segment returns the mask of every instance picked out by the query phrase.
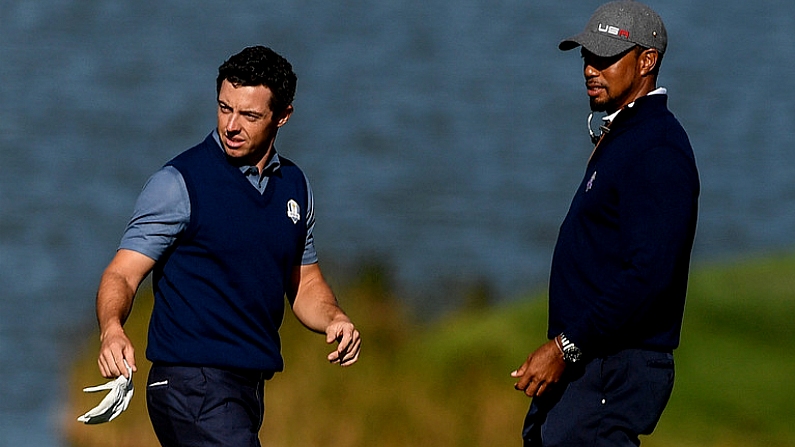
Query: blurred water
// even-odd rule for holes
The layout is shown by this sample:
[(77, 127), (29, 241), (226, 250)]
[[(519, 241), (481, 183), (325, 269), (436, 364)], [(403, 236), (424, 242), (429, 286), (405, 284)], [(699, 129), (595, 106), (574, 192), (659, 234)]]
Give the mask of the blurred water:
[[(585, 128), (587, 109), (578, 54), (558, 52), (557, 41), (580, 30), (599, 1), (396, 0), (391, 2), (343, 1), (237, 2), (233, 9), (227, 3), (203, 1), (41, 0), (0, 4), (0, 285), (0, 445), (60, 446), (57, 421), (62, 389), (59, 375), (93, 326), (93, 296), (101, 271), (112, 255), (137, 194), (147, 177), (170, 157), (201, 140), (214, 124), (214, 80), (217, 67), (227, 56), (252, 43), (268, 44), (290, 59), (300, 77), (295, 114), (278, 138), (279, 150), (297, 161), (311, 178), (316, 194), (321, 262), (338, 275), (351, 274), (358, 262), (376, 258), (393, 268), (397, 287), (411, 304), (429, 314), (453, 308), (467, 287), (484, 282), (503, 300), (543, 286), (556, 233), (590, 150)], [(795, 105), (791, 99), (795, 58), (795, 4), (782, 0), (703, 2), (649, 0), (665, 19), (671, 38), (660, 81), (670, 90), (670, 105), (689, 132), (697, 155), (703, 183), (702, 210), (695, 250), (696, 261), (795, 247), (793, 120)]]

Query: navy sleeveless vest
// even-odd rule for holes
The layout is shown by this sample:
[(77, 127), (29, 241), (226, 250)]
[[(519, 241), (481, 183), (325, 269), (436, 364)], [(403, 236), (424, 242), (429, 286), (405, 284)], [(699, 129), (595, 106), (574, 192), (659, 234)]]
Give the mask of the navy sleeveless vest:
[(306, 237), (307, 190), (305, 177), (296, 165), (280, 156), (281, 168), (269, 178), (265, 192), (261, 195), (237, 168), (227, 162), (225, 154), (210, 135), (200, 144), (182, 153), (166, 164), (176, 168), (183, 176), (190, 198), (191, 212), (189, 224), (172, 248), (157, 264), (153, 273), (155, 302), (149, 328), (147, 356), (153, 362), (246, 369), (274, 372), (283, 370), (278, 331), (284, 315), (285, 293), (293, 268), (300, 264)]

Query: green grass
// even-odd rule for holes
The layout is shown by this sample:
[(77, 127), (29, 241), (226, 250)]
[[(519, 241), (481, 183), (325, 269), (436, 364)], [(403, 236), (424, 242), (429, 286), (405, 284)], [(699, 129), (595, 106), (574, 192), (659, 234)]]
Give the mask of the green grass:
[(792, 383), (795, 371), (795, 256), (776, 256), (770, 258), (740, 262), (729, 266), (712, 266), (699, 269), (692, 275), (681, 348), (677, 352), (677, 381), (672, 401), (659, 428), (659, 437), (692, 442), (696, 445), (726, 445), (795, 446), (795, 387)]
[[(321, 336), (306, 331), (289, 314), (282, 329), (286, 370), (267, 384), (267, 411), (262, 436), (264, 446), (380, 446), (497, 446), (518, 445), (521, 425), (529, 400), (512, 388), (514, 380), (508, 375), (545, 339), (546, 307), (543, 296), (527, 297), (510, 304), (489, 307), (475, 306), (430, 324), (420, 325), (388, 290), (383, 270), (368, 269), (359, 281), (338, 292), (364, 337), (361, 361), (351, 368), (339, 368), (324, 362), (328, 349)], [(642, 441), (647, 447), (740, 447), (779, 447), (795, 445), (795, 387), (789, 383), (795, 375), (795, 256), (785, 255), (695, 268), (691, 278), (681, 349), (676, 351), (677, 379), (672, 399), (655, 433)], [(70, 413), (64, 417), (67, 437), (73, 447), (109, 445), (153, 445), (143, 399), (145, 368), (135, 377), (139, 391), (129, 410), (114, 422), (100, 427), (86, 427), (72, 421), (79, 413), (94, 404), (94, 399), (73, 392)], [(95, 343), (86, 348), (87, 355), (76, 365), (72, 389), (101, 381), (95, 367)], [(128, 326), (142, 338), (152, 298), (141, 296)], [(137, 342), (139, 356), (144, 350), (143, 340)]]

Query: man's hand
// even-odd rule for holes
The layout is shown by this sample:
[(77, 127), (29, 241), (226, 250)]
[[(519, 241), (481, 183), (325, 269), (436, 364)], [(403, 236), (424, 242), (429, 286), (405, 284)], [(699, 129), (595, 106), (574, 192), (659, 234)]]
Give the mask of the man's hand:
[(332, 363), (338, 363), (342, 366), (349, 366), (355, 363), (358, 359), (361, 343), (360, 335), (350, 320), (346, 317), (342, 318), (338, 318), (331, 322), (326, 329), (326, 342), (330, 344), (338, 341), (337, 349), (328, 355), (328, 361)]
[(564, 371), (566, 366), (561, 350), (560, 350), (553, 339), (539, 347), (536, 351), (529, 355), (527, 359), (521, 367), (511, 373), (511, 376), (520, 380), (514, 384), (515, 389), (522, 391), (529, 397), (534, 397), (542, 395), (550, 386), (558, 382)]
[(137, 368), (135, 362), (134, 347), (122, 328), (118, 327), (119, 328), (111, 329), (101, 335), (101, 343), (98, 361), (98, 366), (103, 377), (108, 378), (115, 378), (123, 375), (128, 379), (130, 374), (124, 362), (126, 360), (133, 372), (137, 372)]

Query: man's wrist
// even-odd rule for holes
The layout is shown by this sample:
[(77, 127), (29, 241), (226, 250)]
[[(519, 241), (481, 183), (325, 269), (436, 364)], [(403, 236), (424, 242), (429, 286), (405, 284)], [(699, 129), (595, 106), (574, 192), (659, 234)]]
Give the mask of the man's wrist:
[(101, 327), (100, 332), (100, 342), (104, 341), (108, 337), (117, 335), (118, 334), (124, 334), (125, 332), (121, 323), (119, 322), (114, 322), (112, 323), (107, 323)]
[(560, 340), (560, 335), (559, 335), (553, 338), (553, 340), (554, 342), (561, 354), (561, 356), (564, 356), (565, 354), (562, 344)]

